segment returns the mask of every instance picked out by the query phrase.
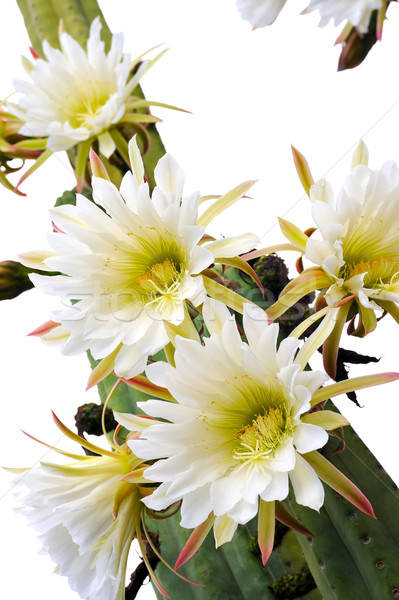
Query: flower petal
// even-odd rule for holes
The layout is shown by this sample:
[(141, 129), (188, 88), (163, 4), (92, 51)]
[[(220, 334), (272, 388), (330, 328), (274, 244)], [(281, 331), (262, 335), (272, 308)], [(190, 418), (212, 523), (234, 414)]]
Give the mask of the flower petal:
[(324, 491), (323, 486), (315, 472), (308, 462), (299, 455), (297, 453), (295, 467), (289, 474), (290, 479), (294, 490), (296, 501), (300, 504), (314, 509), (318, 511), (323, 504), (324, 500)]

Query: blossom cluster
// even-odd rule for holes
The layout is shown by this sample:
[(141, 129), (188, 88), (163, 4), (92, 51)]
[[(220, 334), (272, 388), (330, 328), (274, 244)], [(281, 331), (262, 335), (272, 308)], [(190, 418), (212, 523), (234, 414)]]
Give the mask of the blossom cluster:
[[(32, 333), (47, 342), (59, 344), (64, 355), (90, 353), (95, 364), (87, 386), (95, 386), (111, 375), (115, 382), (103, 406), (102, 429), (109, 447), (105, 449), (76, 434), (54, 417), (61, 432), (88, 451), (90, 456), (55, 450), (72, 461), (67, 464), (44, 463), (24, 473), (18, 485), (21, 510), (39, 534), (44, 548), (74, 590), (85, 600), (123, 600), (128, 556), (133, 539), (137, 539), (152, 580), (162, 595), (168, 596), (146, 556), (145, 542), (159, 556), (146, 525), (146, 516), (166, 518), (180, 509), (180, 526), (194, 531), (177, 558), (174, 572), (198, 550), (207, 532), (213, 531), (216, 547), (232, 541), (238, 527), (258, 518), (258, 541), (264, 565), (273, 551), (275, 517), (301, 533), (312, 534), (282, 505), (291, 490), (296, 503), (318, 512), (324, 504), (324, 482), (370, 517), (374, 510), (362, 491), (322, 455), (330, 436), (350, 423), (325, 402), (337, 395), (399, 379), (399, 373), (382, 373), (335, 382), (338, 346), (346, 323), (350, 334), (362, 337), (376, 329), (378, 313), (389, 313), (399, 323), (399, 166), (388, 162), (379, 170), (369, 169), (367, 148), (361, 143), (355, 153), (350, 174), (337, 196), (325, 180), (314, 182), (304, 156), (295, 153), (298, 172), (310, 197), (315, 228), (304, 233), (295, 225), (281, 219), (281, 228), (290, 243), (254, 251), (260, 240), (252, 233), (216, 238), (209, 234), (208, 225), (234, 203), (244, 201), (254, 181), (245, 181), (220, 196), (186, 192), (184, 171), (170, 153), (161, 155), (152, 174), (145, 165), (142, 139), (152, 115), (134, 111), (150, 104), (131, 95), (152, 61), (132, 61), (123, 51), (121, 36), (114, 36), (108, 54), (100, 37), (100, 20), (93, 21), (86, 51), (66, 32), (60, 32), (60, 50), (43, 43), (44, 56), (26, 67), (32, 81), (15, 84), (23, 99), (6, 107), (22, 124), (20, 135), (45, 138), (48, 151), (77, 149), (76, 172), (85, 177), (90, 168), (89, 194), (76, 193), (76, 201), (50, 210), (54, 230), (48, 237), (51, 250), (27, 252), (20, 257), (36, 289), (59, 298), (59, 308)], [(299, 275), (287, 284), (277, 301), (265, 308), (238, 293), (225, 271), (230, 268), (262, 288), (251, 260), (281, 249), (300, 253)], [(372, 11), (382, 7), (382, 0), (331, 3), (311, 0), (307, 10), (319, 10), (322, 24), (346, 20), (365, 33)], [(277, 320), (303, 297), (317, 291), (314, 311), (283, 340)], [(148, 394), (134, 409), (113, 412), (117, 423), (110, 432), (105, 425), (105, 413), (119, 385)], [(259, 27), (272, 22), (286, 2), (240, 1), (242, 15)], [(323, 346), (325, 372), (309, 368), (312, 355)], [(126, 140), (126, 128), (135, 122), (135, 134)], [(125, 164), (108, 161), (116, 152)], [(314, 264), (303, 269), (303, 258)], [(311, 335), (308, 329), (321, 320)]]
[[(310, 188), (314, 217), (323, 239), (308, 238), (292, 224), (283, 223), (293, 249), (301, 250), (306, 258), (320, 265), (303, 271), (267, 312), (230, 289), (213, 266), (218, 262), (244, 269), (256, 282), (256, 274), (242, 256), (264, 255), (264, 250), (248, 251), (257, 241), (252, 234), (216, 240), (205, 233), (205, 226), (213, 216), (241, 197), (252, 181), (220, 197), (198, 217), (199, 193), (183, 196), (184, 174), (175, 160), (169, 154), (161, 158), (155, 170), (156, 185), (151, 196), (135, 138), (129, 144), (132, 171), (124, 176), (120, 189), (104, 177), (104, 166), (92, 155), (94, 203), (79, 195), (75, 206), (67, 205), (50, 211), (57, 231), (49, 236), (53, 251), (23, 255), (24, 264), (63, 273), (59, 275), (30, 275), (37, 288), (59, 297), (67, 306), (52, 314), (52, 320), (36, 331), (45, 341), (60, 341), (64, 354), (88, 351), (99, 361), (88, 384), (98, 383), (112, 371), (118, 376), (117, 383), (139, 388), (154, 397), (138, 404), (144, 415), (117, 412), (115, 418), (128, 432), (122, 451), (118, 446), (86, 474), (86, 483), (69, 502), (82, 501), (85, 507), (92, 494), (91, 476), (105, 477), (98, 509), (111, 518), (112, 497), (119, 498), (117, 480), (131, 486), (132, 521), (124, 521), (127, 546), (138, 533), (145, 508), (153, 514), (181, 505), (181, 526), (195, 529), (189, 547), (182, 548), (177, 565), (183, 564), (201, 542), (200, 528), (213, 529), (216, 547), (231, 541), (238, 526), (258, 516), (260, 549), (265, 564), (273, 548), (274, 526), (264, 527), (278, 516), (281, 502), (288, 497), (290, 483), (297, 502), (318, 512), (324, 502), (323, 480), (372, 517), (373, 509), (361, 491), (318, 452), (327, 443), (330, 432), (349, 424), (339, 413), (323, 408), (325, 401), (338, 394), (395, 380), (399, 373), (371, 375), (325, 386), (329, 376), (319, 371), (305, 370), (312, 353), (325, 341), (327, 333), (343, 325), (339, 310), (347, 317), (352, 302), (363, 315), (395, 302), (397, 228), (393, 219), (397, 198), (398, 167), (391, 164), (374, 173), (364, 165), (355, 166), (336, 206), (329, 186), (321, 180)], [(76, 468), (83, 475), (88, 460), (65, 467), (44, 466), (26, 477), (28, 517), (44, 534), (43, 541), (51, 556), (58, 561), (58, 529), (48, 533), (55, 503), (60, 524), (69, 534), (70, 550), (86, 556), (88, 547), (73, 536), (74, 524), (61, 517), (63, 487), (71, 485)], [(294, 334), (278, 343), (279, 325), (271, 322), (298, 299), (305, 290), (300, 284), (310, 270), (310, 290), (327, 281), (330, 287), (323, 293), (322, 324), (304, 343)], [(72, 561), (60, 569), (83, 598), (94, 599), (100, 574), (81, 585)], [(121, 452), (126, 458), (113, 481), (107, 460)], [(108, 559), (113, 564), (126, 564), (127, 550), (124, 544)], [(125, 568), (104, 575), (118, 580), (115, 589), (122, 590)], [(52, 485), (54, 505), (48, 492), (35, 492), (37, 486)], [(162, 351), (166, 360), (149, 361), (149, 357)], [(304, 532), (299, 523), (290, 515), (290, 526)], [(326, 346), (329, 359), (336, 357), (331, 346)], [(142, 481), (151, 486), (143, 494)], [(154, 583), (165, 593), (154, 573)], [(45, 514), (37, 523), (35, 513)], [(306, 320), (297, 326), (306, 330)]]

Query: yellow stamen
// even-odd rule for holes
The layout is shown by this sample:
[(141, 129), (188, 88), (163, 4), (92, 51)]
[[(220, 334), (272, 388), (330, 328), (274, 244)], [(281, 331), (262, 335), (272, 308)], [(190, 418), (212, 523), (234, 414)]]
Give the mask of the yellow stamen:
[(293, 428), (293, 420), (287, 413), (287, 409), (285, 405), (270, 408), (264, 415), (257, 415), (251, 423), (238, 432), (237, 435), (239, 442), (233, 454), (233, 458), (242, 462), (262, 460), (274, 454), (288, 436), (292, 434)]
[(387, 290), (397, 292), (399, 288), (399, 262), (389, 258), (379, 257), (368, 261), (362, 260), (353, 264), (347, 263), (339, 271), (338, 276), (346, 281), (357, 274), (365, 273), (364, 282), (364, 287), (375, 289), (383, 288)]
[(182, 275), (178, 267), (171, 259), (167, 258), (162, 263), (158, 263), (152, 266), (147, 272), (142, 275), (138, 276), (136, 282), (139, 290), (147, 296), (146, 301), (146, 305), (157, 304), (161, 312), (165, 312), (169, 308), (171, 304), (174, 305), (179, 298), (179, 293)]

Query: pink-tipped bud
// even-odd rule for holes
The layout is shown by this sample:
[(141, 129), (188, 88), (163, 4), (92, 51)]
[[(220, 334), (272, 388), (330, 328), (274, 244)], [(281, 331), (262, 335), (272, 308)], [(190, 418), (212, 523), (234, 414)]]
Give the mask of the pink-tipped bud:
[(89, 153), (90, 163), (93, 175), (97, 177), (105, 179), (111, 181), (105, 166), (95, 151), (91, 148)]

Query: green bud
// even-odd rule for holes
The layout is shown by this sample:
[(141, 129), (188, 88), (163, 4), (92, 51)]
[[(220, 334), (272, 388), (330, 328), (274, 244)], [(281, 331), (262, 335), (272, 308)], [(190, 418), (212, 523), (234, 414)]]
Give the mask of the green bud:
[(23, 292), (32, 288), (33, 285), (28, 276), (31, 271), (32, 270), (25, 267), (20, 263), (13, 261), (4, 261), (0, 263), (0, 300), (11, 299), (16, 297)]

